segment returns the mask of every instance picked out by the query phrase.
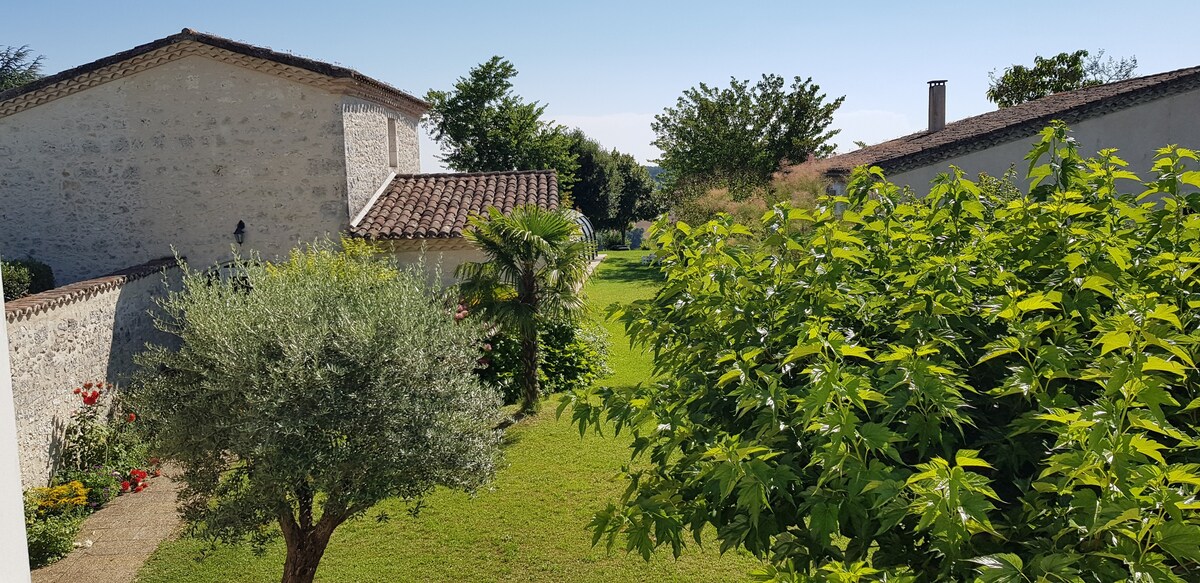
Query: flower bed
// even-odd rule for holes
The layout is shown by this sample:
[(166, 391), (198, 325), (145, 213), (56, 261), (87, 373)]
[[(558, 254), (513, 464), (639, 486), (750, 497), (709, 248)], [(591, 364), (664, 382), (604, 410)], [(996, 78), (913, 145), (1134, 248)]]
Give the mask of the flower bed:
[(66, 430), (57, 471), (49, 487), (28, 489), (25, 493), (25, 518), (31, 567), (36, 568), (49, 564), (63, 557), (79, 544), (74, 542), (84, 518), (118, 496), (140, 492), (149, 486), (149, 477), (161, 475), (157, 459), (147, 458), (145, 444), (136, 422), (138, 415), (123, 409), (114, 387), (109, 384), (88, 382), (72, 391), (82, 400)]

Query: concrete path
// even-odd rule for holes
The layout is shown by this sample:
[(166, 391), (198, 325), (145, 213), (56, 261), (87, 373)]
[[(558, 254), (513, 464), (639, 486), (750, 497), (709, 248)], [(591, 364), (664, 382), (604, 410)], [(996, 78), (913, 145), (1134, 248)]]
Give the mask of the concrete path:
[[(120, 496), (95, 513), (85, 519), (77, 540), (85, 544), (56, 563), (32, 572), (32, 583), (72, 583), (127, 582), (132, 581), (143, 564), (155, 550), (161, 541), (174, 534), (181, 524), (176, 508), (176, 496), (179, 486), (165, 475), (150, 479), (148, 487), (139, 493)], [(86, 546), (89, 539), (92, 546)]]

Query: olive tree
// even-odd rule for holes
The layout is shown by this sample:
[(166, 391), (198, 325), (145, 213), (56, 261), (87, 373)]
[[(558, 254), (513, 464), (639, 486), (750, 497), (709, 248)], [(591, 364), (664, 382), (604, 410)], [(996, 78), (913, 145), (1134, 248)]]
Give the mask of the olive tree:
[(285, 262), (261, 264), (238, 261), (239, 277), (225, 280), (184, 268), (183, 289), (164, 298), (161, 328), (179, 338), (177, 347), (153, 346), (139, 356), (140, 371), (131, 394), (144, 418), (156, 429), (155, 448), (182, 468), (181, 509), (195, 534), (226, 542), (263, 541), (281, 531), (287, 550), (282, 582), (311, 582), (330, 537), (339, 525), (390, 496), (414, 501), (438, 485), (470, 491), (490, 478), (498, 461), (498, 396), (480, 385), (472, 371), (478, 356), (474, 327), (457, 326), (418, 268), (402, 269), (374, 257), (366, 243), (345, 241), (341, 250), (318, 244), (295, 250)]

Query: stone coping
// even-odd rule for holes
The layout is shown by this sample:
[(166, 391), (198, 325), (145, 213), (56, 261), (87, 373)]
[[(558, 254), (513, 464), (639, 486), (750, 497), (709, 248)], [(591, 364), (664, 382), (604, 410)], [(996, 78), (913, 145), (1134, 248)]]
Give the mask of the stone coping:
[(179, 266), (175, 257), (165, 257), (116, 271), (107, 275), (66, 285), (6, 302), (5, 307), (6, 320), (10, 323), (28, 318), (34, 315), (85, 300), (104, 292), (122, 287), (128, 283)]

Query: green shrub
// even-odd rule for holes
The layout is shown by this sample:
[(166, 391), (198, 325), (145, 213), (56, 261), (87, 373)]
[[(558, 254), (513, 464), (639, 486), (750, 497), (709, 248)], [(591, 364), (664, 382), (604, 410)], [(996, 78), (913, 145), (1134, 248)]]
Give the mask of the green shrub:
[(117, 497), (120, 492), (121, 472), (113, 469), (115, 467), (130, 467), (128, 466), (99, 466), (89, 470), (70, 470), (57, 473), (55, 477), (55, 483), (67, 483), (73, 481), (79, 481), (86, 489), (87, 507), (91, 510), (96, 510)]
[(597, 233), (597, 243), (600, 250), (610, 250), (614, 248), (625, 244), (624, 237), (620, 231), (612, 230), (602, 230)]
[(1200, 377), (1194, 364), (1200, 337), (1200, 176), (1197, 152), (1172, 146), (1158, 151), (1153, 178), (1142, 186), (1111, 149), (1083, 161), (1063, 125), (1047, 128), (1029, 157), (1032, 188), (1013, 200), (984, 192), (957, 170), (937, 178), (927, 196), (916, 197), (884, 181), (879, 168), (855, 170), (845, 196), (821, 198), (813, 210), (776, 207), (763, 218), (761, 240), (728, 216), (698, 226), (659, 224), (658, 236), (667, 282), (654, 299), (636, 303), (622, 316), (630, 335), (653, 351), (660, 382), (577, 393), (573, 415), (581, 427), (610, 422), (633, 435), (633, 452), (649, 458), (629, 465), (629, 491), (592, 521), (595, 537), (645, 554), (664, 544), (680, 553), (686, 534), (714, 526), (723, 549), (743, 547), (770, 562), (758, 576), (762, 581), (1199, 581), (1200, 567)]
[[(46, 512), (44, 503), (51, 488), (36, 488), (25, 493), (24, 506), (27, 544), (31, 568), (36, 568), (49, 564), (63, 557), (73, 549), (75, 537), (79, 534), (83, 513), (68, 508), (64, 511), (55, 504), (55, 512)], [(76, 509), (82, 505), (73, 505)]]
[[(546, 322), (539, 334), (539, 388), (545, 394), (583, 389), (609, 374), (607, 337), (602, 328), (593, 324), (576, 324), (562, 320)], [(520, 342), (507, 335), (498, 333), (489, 338), (483, 345), (483, 356), (477, 372), (484, 382), (497, 388), (502, 394), (506, 404), (516, 403), (522, 396), (518, 380), (521, 371), (520, 354)]]
[(0, 262), (0, 274), (3, 278), (4, 299), (8, 301), (54, 288), (55, 284), (52, 270), (48, 265), (31, 259), (23, 260), (7, 260)]
[(27, 268), (17, 263), (5, 261), (0, 262), (0, 275), (3, 279), (3, 289), (5, 301), (10, 301), (29, 295), (31, 275)]

